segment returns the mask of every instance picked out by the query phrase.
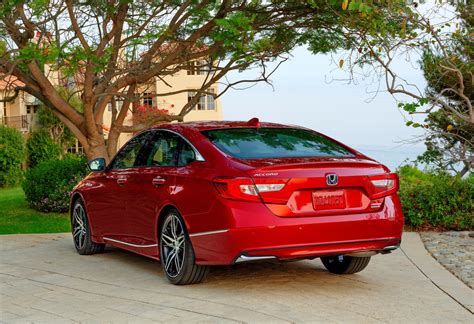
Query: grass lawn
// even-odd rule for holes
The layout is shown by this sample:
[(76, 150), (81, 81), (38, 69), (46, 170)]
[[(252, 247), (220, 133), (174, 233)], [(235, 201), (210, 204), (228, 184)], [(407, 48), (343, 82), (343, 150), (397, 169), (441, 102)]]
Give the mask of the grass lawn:
[(21, 188), (9, 188), (7, 189), (0, 189), (0, 234), (38, 233), (47, 233), (70, 232), (70, 226), (68, 214), (50, 213), (42, 213), (30, 208), (26, 202), (24, 194)]

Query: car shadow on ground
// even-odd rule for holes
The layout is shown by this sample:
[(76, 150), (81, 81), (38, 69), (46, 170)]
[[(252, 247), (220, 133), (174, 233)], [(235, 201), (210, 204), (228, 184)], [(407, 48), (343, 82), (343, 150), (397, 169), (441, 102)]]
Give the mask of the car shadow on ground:
[[(208, 275), (204, 281), (198, 286), (203, 288), (207, 286), (226, 288), (227, 284), (234, 286), (236, 281), (248, 287), (248, 285), (259, 285), (264, 281), (267, 283), (287, 283), (297, 281), (304, 279), (308, 284), (312, 283), (317, 284), (324, 280), (326, 284), (333, 282), (336, 285), (340, 284), (339, 278), (347, 280), (359, 282), (363, 284), (368, 284), (369, 282), (357, 274), (348, 276), (343, 276), (331, 274), (325, 269), (320, 260), (317, 258), (313, 260), (283, 261), (266, 261), (247, 263), (225, 266), (212, 266)], [(123, 263), (130, 267), (133, 266), (136, 270), (155, 276), (157, 280), (167, 283), (165, 276), (162, 269), (161, 262), (128, 251), (113, 247), (108, 246), (100, 256), (113, 262), (118, 262)]]

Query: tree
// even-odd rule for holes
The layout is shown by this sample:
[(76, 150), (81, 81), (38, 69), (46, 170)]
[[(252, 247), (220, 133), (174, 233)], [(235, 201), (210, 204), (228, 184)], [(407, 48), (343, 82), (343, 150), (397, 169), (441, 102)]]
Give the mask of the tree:
[[(83, 145), (88, 158), (101, 157), (108, 159), (116, 152), (118, 136), (123, 132), (135, 132), (153, 123), (177, 120), (181, 121), (197, 102), (201, 94), (213, 94), (207, 89), (218, 80), (224, 87), (217, 97), (238, 84), (268, 81), (274, 70), (267, 70), (268, 61), (284, 62), (291, 48), (310, 40), (313, 51), (322, 53), (350, 46), (353, 32), (349, 27), (359, 20), (379, 18), (385, 14), (385, 1), (380, 2), (377, 15), (340, 15), (348, 0), (306, 1), (186, 1), (89, 0), (81, 1), (67, 0), (37, 1), (5, 0), (0, 10), (0, 35), (8, 44), (6, 53), (0, 59), (0, 73), (14, 76), (25, 84), (21, 89), (40, 99), (70, 129)], [(136, 92), (140, 85), (156, 78), (166, 84), (164, 77), (184, 68), (189, 61), (204, 58), (209, 61), (209, 75), (199, 89), (195, 89), (196, 95), (177, 115), (159, 114), (150, 120), (130, 126), (123, 125), (127, 111), (139, 98)], [(59, 72), (67, 77), (77, 79), (75, 88), (83, 104), (83, 112), (78, 111), (63, 99), (47, 76)], [(256, 78), (229, 81), (224, 78), (229, 71), (241, 71), (256, 68)], [(104, 111), (109, 104), (112, 108), (113, 118), (106, 145), (101, 125)], [(359, 6), (355, 9), (352, 1), (348, 11), (357, 10), (364, 14), (366, 1), (358, 0)], [(191, 90), (170, 88), (168, 92), (155, 95), (163, 96)]]
[[(393, 11), (393, 15), (388, 15), (385, 21), (377, 20), (375, 24), (364, 29), (357, 23), (350, 27), (353, 35), (359, 35), (352, 39), (351, 51), (347, 52), (347, 57), (340, 60), (340, 67), (344, 66), (350, 74), (350, 80), (354, 81), (359, 77), (374, 77), (378, 79), (385, 91), (393, 95), (399, 103), (399, 107), (412, 116), (421, 115), (425, 117), (423, 124), (412, 119), (407, 121), (407, 126), (426, 129), (426, 133), (423, 139), (428, 150), (417, 160), (437, 165), (444, 169), (450, 169), (462, 176), (474, 168), (474, 112), (473, 108), (474, 68), (473, 54), (474, 49), (472, 40), (474, 16), (474, 4), (462, 1), (451, 4), (444, 2), (421, 10), (419, 4), (414, 2), (402, 12)], [(395, 63), (400, 58), (404, 58), (408, 64), (419, 64), (428, 83), (425, 89), (420, 89), (414, 84), (403, 78)], [(457, 14), (450, 14), (453, 10)]]
[[(457, 13), (455, 29), (451, 32), (451, 39), (445, 42), (445, 47), (426, 47), (420, 62), (427, 84), (425, 93), (431, 98), (437, 98), (449, 105), (449, 109), (438, 109), (430, 112), (425, 119), (425, 126), (427, 130), (427, 135), (425, 141), (427, 151), (417, 159), (419, 161), (434, 165), (441, 169), (449, 169), (462, 176), (474, 168), (474, 117), (472, 109), (474, 94), (474, 44), (472, 37), (474, 30), (474, 6), (460, 3), (455, 8)], [(429, 103), (436, 104), (433, 99)]]

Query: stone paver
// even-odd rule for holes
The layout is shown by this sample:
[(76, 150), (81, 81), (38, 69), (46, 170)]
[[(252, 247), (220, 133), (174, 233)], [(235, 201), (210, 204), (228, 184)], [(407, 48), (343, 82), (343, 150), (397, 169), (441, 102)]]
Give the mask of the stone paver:
[(435, 259), (436, 259), (446, 268), (470, 287), (474, 289), (474, 238), (470, 236), (468, 232), (422, 232), (420, 235), (427, 249)]
[[(36, 322), (53, 323), (76, 322), (95, 323), (99, 322), (142, 323), (166, 321), (191, 322), (362, 322), (472, 322), (474, 317), (471, 312), (435, 285), (411, 260), (401, 249), (392, 254), (374, 257), (367, 269), (359, 274), (348, 276), (338, 276), (326, 272), (319, 260), (278, 263), (243, 264), (232, 267), (214, 267), (204, 283), (190, 286), (174, 286), (168, 283), (161, 271), (161, 267), (156, 261), (113, 248), (108, 248), (105, 253), (92, 256), (80, 256), (75, 253), (70, 236), (65, 234), (29, 235), (0, 236), (0, 321), (10, 323)], [(416, 233), (408, 233), (417, 237), (410, 241), (423, 247)], [(441, 270), (451, 277), (446, 279), (459, 281), (440, 266)], [(404, 250), (410, 249), (410, 245), (402, 245)]]

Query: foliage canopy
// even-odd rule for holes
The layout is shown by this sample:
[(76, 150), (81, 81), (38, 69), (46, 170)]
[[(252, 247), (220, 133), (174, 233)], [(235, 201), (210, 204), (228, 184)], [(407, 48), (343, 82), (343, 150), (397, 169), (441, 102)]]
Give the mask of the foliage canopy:
[[(0, 8), (0, 30), (7, 47), (0, 59), (0, 74), (14, 76), (25, 84), (21, 89), (37, 97), (70, 129), (83, 145), (89, 158), (100, 156), (108, 158), (116, 152), (118, 136), (123, 132), (135, 132), (153, 123), (183, 119), (203, 94), (220, 96), (229, 89), (247, 83), (268, 82), (274, 70), (267, 67), (269, 62), (283, 63), (294, 46), (308, 44), (315, 54), (356, 47), (361, 33), (398, 34), (403, 16), (411, 11), (404, 1), (341, 0), (307, 1), (155, 1), (121, 0), (104, 1), (40, 0), (4, 0)], [(140, 98), (140, 85), (154, 80), (162, 83), (170, 89), (164, 93), (154, 93), (157, 97), (195, 90), (196, 95), (175, 114), (160, 114), (149, 120), (129, 126), (123, 125), (127, 113)], [(177, 89), (166, 83), (165, 77), (186, 68), (188, 63), (195, 60), (206, 60), (209, 72), (202, 84), (196, 89)], [(70, 89), (81, 98), (83, 110), (78, 112), (69, 101), (64, 99), (49, 79), (50, 75), (57, 75), (61, 86)], [(102, 126), (104, 110), (110, 106), (112, 110), (112, 122), (106, 143)], [(230, 71), (254, 70), (256, 77), (230, 80), (226, 77)], [(208, 88), (218, 81), (221, 92), (214, 95)]]

